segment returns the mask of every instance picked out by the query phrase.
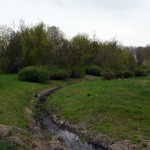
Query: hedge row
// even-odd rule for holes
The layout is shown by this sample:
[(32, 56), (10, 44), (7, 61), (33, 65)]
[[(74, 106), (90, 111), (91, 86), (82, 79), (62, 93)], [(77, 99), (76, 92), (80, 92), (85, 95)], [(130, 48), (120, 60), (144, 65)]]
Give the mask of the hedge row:
[(144, 77), (149, 75), (147, 74), (149, 74), (147, 70), (139, 69), (137, 69), (133, 71), (128, 70), (122, 71), (115, 71), (117, 72), (107, 71), (103, 72), (102, 75), (103, 79), (108, 80), (115, 79), (124, 78), (139, 77)]
[(50, 79), (60, 80), (64, 80), (71, 77), (74, 78), (82, 78), (85, 74), (97, 76), (102, 76), (103, 79), (108, 80), (122, 78), (139, 77), (147, 76), (149, 72), (147, 70), (141, 69), (139, 68), (133, 71), (126, 70), (124, 71), (116, 71), (114, 72), (108, 69), (104, 71), (102, 71), (102, 69), (97, 66), (89, 66), (84, 69), (82, 68), (77, 68), (75, 67), (71, 69), (70, 70), (58, 67), (50, 67), (52, 68), (41, 67), (30, 66), (23, 68), (20, 72), (19, 70), (18, 76), (20, 80), (35, 82), (39, 82), (40, 83)]
[(71, 77), (74, 78), (81, 78), (85, 75), (85, 71), (83, 69), (79, 68), (74, 68), (71, 70), (64, 69), (59, 67), (50, 67), (52, 68), (42, 67), (41, 67), (30, 66), (26, 67), (19, 71), (18, 76), (20, 80), (28, 81), (33, 82), (37, 82), (41, 83), (46, 81), (47, 80), (53, 79), (56, 80), (64, 80)]
[(141, 68), (139, 68), (133, 71), (128, 70), (114, 71), (113, 71), (109, 69), (102, 71), (102, 68), (101, 68), (97, 66), (88, 66), (87, 68), (86, 66), (85, 72), (86, 70), (86, 74), (91, 75), (98, 76), (102, 76), (103, 79), (108, 80), (122, 78), (138, 77), (143, 77), (148, 75), (149, 73), (150, 75), (150, 69), (148, 68), (149, 69), (145, 68), (147, 69)]

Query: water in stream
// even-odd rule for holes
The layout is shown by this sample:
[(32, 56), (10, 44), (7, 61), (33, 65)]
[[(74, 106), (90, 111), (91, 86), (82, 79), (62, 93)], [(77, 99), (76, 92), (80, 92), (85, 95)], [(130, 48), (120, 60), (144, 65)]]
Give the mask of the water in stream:
[(93, 144), (89, 144), (86, 142), (81, 141), (81, 139), (75, 134), (66, 130), (61, 129), (60, 127), (53, 122), (51, 118), (47, 116), (48, 117), (44, 117), (42, 120), (42, 125), (47, 128), (49, 132), (55, 136), (55, 137), (60, 138), (62, 139), (65, 145), (74, 150), (105, 150), (102, 148), (96, 148), (91, 145)]

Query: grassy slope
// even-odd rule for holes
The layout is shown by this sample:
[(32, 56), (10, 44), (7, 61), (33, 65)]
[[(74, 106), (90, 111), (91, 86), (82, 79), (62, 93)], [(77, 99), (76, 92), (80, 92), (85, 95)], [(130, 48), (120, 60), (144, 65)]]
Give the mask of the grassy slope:
[(34, 96), (34, 93), (40, 90), (49, 86), (48, 84), (42, 84), (26, 82), (19, 81), (16, 75), (8, 75), (0, 74), (0, 124), (3, 124), (16, 126), (25, 129), (28, 124), (26, 111), (25, 110), (29, 105)]
[(117, 139), (129, 139), (134, 142), (139, 142), (144, 139), (150, 139), (150, 95), (150, 77), (145, 78), (141, 78), (122, 80), (103, 81), (98, 79), (91, 81), (87, 81), (66, 87), (60, 90), (56, 93), (51, 96), (48, 102), (61, 117), (61, 118), (69, 120), (76, 123), (82, 122), (86, 122), (89, 129), (95, 132), (99, 132), (104, 133), (108, 135)]

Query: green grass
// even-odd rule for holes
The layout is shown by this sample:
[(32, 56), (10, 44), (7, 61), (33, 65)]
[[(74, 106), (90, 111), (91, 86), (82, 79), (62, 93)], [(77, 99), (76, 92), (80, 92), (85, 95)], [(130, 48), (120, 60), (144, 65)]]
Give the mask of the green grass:
[(79, 82), (78, 80), (74, 80), (70, 79), (71, 80), (61, 81), (53, 80), (43, 84), (21, 81), (18, 79), (17, 75), (4, 74), (0, 74), (0, 124), (11, 125), (25, 129), (27, 128), (29, 122), (28, 121), (27, 108), (30, 106), (31, 102), (34, 98), (34, 94), (39, 91), (46, 88), (49, 88), (57, 86), (64, 86), (69, 84), (73, 84), (75, 82)]
[(0, 141), (0, 150), (16, 150), (20, 149), (25, 150), (29, 150), (29, 148), (27, 146), (23, 145), (20, 144), (16, 142), (17, 143), (13, 143), (6, 141)]
[(47, 83), (48, 84), (42, 84), (27, 82), (19, 81), (17, 77), (17, 75), (12, 75), (0, 74), (0, 124), (11, 125), (25, 129), (26, 129), (27, 125), (28, 125), (28, 121), (27, 117), (26, 108), (29, 107), (31, 101), (34, 97), (35, 92), (36, 92), (44, 88), (50, 87), (51, 86)]
[(62, 89), (58, 91), (50, 97), (47, 107), (50, 109), (52, 109), (63, 119), (65, 119), (77, 124), (85, 122), (90, 131), (98, 133), (104, 133), (108, 135), (117, 139), (129, 139), (135, 142), (139, 142), (146, 139), (150, 139), (150, 127), (149, 129), (150, 121), (150, 77), (140, 78), (135, 78), (124, 80), (118, 80), (104, 81), (99, 78), (94, 78), (90, 81), (84, 81), (80, 83), (74, 84), (73, 83), (79, 82), (78, 80), (60, 81), (53, 81), (43, 84), (19, 81), (16, 75), (12, 75), (0, 74), (0, 124), (12, 125), (18, 127), (25, 129), (27, 128), (29, 122), (27, 116), (26, 108), (29, 107), (34, 97), (34, 93), (42, 89), (51, 87), (59, 85), (64, 86), (69, 84), (73, 84)]
[(85, 122), (89, 130), (98, 133), (104, 133), (113, 138), (118, 139), (128, 139), (135, 143), (140, 142), (145, 139), (150, 139), (150, 77), (146, 77), (144, 78), (134, 78), (123, 80), (118, 80), (104, 81), (100, 79), (96, 79), (91, 81), (87, 81), (66, 87), (58, 91), (49, 98), (48, 105), (48, 109), (51, 109), (59, 115), (61, 119), (65, 119), (77, 124)]

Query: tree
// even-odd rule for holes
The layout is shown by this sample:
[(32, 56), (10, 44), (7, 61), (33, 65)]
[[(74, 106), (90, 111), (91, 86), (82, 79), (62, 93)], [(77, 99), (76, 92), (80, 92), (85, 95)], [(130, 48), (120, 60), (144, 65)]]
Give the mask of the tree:
[(144, 57), (144, 52), (143, 47), (138, 47), (136, 50), (136, 57), (138, 64), (139, 65), (143, 65)]
[(7, 71), (8, 61), (7, 49), (9, 44), (9, 41), (13, 32), (13, 31), (10, 27), (1, 25), (0, 28), (0, 70)]
[(22, 26), (21, 29), (23, 42), (22, 46), (22, 58), (23, 66), (36, 65), (41, 65), (46, 64), (49, 60), (49, 58), (47, 58), (49, 55), (49, 46), (47, 34), (45, 29), (45, 25), (43, 23), (39, 23), (33, 27), (28, 27)]
[[(132, 69), (136, 66), (134, 57), (132, 53), (124, 48), (124, 47), (115, 40), (103, 42), (95, 38), (95, 35), (91, 40), (87, 34), (78, 34), (70, 40), (67, 39), (63, 33), (58, 27), (52, 26), (47, 26), (42, 22), (33, 26), (26, 26), (23, 22), (20, 26), (20, 30), (14, 32), (11, 28), (4, 26), (0, 28), (0, 68), (8, 72), (14, 73), (24, 67), (29, 66), (52, 66), (56, 65), (71, 69), (72, 71), (75, 67), (78, 71), (88, 65), (97, 65), (105, 69), (110, 68), (117, 70), (122, 69)], [(139, 64), (143, 64), (144, 61), (148, 62), (150, 49), (148, 45), (146, 48), (137, 49), (136, 53)]]
[(144, 49), (144, 60), (143, 64), (149, 66), (150, 66), (150, 45), (147, 45)]
[(61, 62), (63, 51), (65, 49), (63, 49), (65, 45), (66, 41), (66, 40), (63, 33), (59, 28), (55, 26), (50, 26), (52, 27), (48, 27), (47, 31), (48, 39), (52, 49), (53, 59), (53, 63), (59, 65)]
[(7, 68), (7, 72), (11, 73), (15, 73), (21, 69), (22, 67), (21, 53), (22, 49), (22, 37), (20, 32), (13, 32), (9, 41), (9, 44), (7, 48), (7, 53), (6, 51), (8, 60)]
[(85, 65), (86, 60), (88, 57), (90, 53), (91, 46), (91, 42), (87, 34), (79, 34), (75, 36), (71, 39), (71, 50), (70, 57), (71, 65), (74, 66), (79, 66), (81, 67)]
[(103, 45), (100, 45), (99, 50), (99, 65), (104, 68), (109, 68), (120, 69), (122, 67), (123, 61), (121, 57), (122, 57), (123, 49), (121, 46), (121, 45), (118, 44), (117, 41), (111, 41), (109, 42), (105, 42), (101, 44)]

